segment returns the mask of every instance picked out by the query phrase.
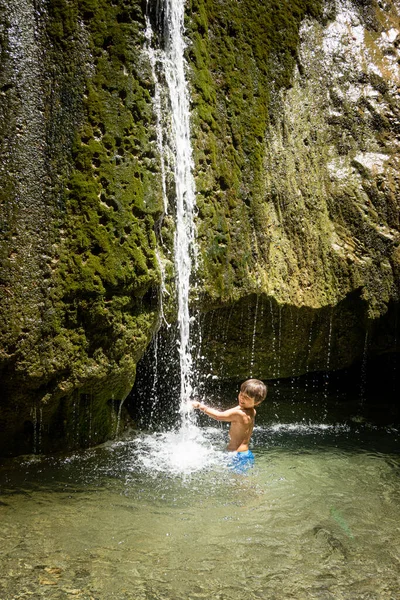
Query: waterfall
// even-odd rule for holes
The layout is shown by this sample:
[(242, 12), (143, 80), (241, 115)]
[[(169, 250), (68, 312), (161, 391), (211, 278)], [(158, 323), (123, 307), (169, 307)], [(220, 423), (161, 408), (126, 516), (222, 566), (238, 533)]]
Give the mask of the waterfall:
[(169, 92), (172, 117), (172, 131), (175, 155), (174, 168), (176, 192), (176, 223), (175, 246), (175, 260), (178, 300), (178, 314), (180, 337), (180, 345), (179, 349), (181, 384), (180, 390), (181, 408), (184, 413), (186, 403), (193, 393), (192, 380), (192, 371), (193, 363), (191, 350), (189, 300), (190, 280), (194, 242), (194, 226), (195, 186), (192, 173), (193, 163), (190, 135), (190, 117), (188, 88), (185, 75), (184, 43), (184, 0), (166, 0), (165, 9), (165, 57), (164, 64), (165, 76)]
[[(195, 251), (195, 233), (194, 222), (195, 200), (195, 185), (192, 172), (193, 164), (190, 131), (189, 93), (185, 74), (186, 62), (184, 56), (185, 45), (184, 36), (184, 0), (164, 0), (163, 12), (164, 16), (163, 28), (164, 48), (156, 51), (148, 50), (156, 88), (154, 102), (157, 119), (157, 132), (158, 146), (161, 157), (161, 172), (163, 180), (164, 209), (167, 213), (167, 205), (165, 155), (168, 150), (163, 143), (163, 132), (168, 139), (169, 150), (171, 151), (175, 184), (176, 214), (176, 226), (174, 246), (177, 298), (178, 307), (180, 382), (180, 411), (184, 418), (188, 413), (188, 400), (193, 396), (193, 363), (191, 333), (191, 317), (189, 308), (190, 279)], [(164, 114), (161, 97), (161, 79), (165, 84), (168, 95), (166, 103), (169, 115)], [(152, 35), (148, 19), (146, 35), (149, 47), (151, 47)], [(161, 70), (158, 78), (157, 69)]]

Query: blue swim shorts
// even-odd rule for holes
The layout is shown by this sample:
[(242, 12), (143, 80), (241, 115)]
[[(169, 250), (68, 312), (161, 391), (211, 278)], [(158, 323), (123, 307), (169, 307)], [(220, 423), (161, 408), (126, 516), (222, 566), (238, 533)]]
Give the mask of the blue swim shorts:
[(231, 470), (237, 473), (243, 473), (247, 472), (250, 468), (254, 466), (255, 460), (253, 453), (249, 449), (248, 451), (238, 452), (233, 453), (229, 456), (228, 465)]

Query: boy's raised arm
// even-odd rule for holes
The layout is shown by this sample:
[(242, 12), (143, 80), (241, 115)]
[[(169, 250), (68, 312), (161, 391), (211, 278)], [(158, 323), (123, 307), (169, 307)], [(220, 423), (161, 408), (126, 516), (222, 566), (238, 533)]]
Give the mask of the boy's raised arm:
[(231, 422), (235, 420), (238, 416), (238, 408), (236, 407), (229, 409), (225, 411), (220, 411), (207, 406), (200, 402), (192, 401), (191, 404), (194, 409), (200, 410), (206, 414), (210, 417), (218, 421), (222, 421)]

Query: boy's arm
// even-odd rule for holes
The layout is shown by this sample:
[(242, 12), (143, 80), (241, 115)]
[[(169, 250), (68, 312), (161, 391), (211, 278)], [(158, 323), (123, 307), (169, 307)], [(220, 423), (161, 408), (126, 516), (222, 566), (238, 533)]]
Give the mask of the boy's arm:
[(220, 411), (207, 406), (202, 403), (198, 402), (192, 402), (193, 408), (200, 410), (210, 417), (218, 421), (222, 421), (229, 422), (235, 421), (239, 416), (239, 411), (237, 406), (233, 408), (225, 411)]

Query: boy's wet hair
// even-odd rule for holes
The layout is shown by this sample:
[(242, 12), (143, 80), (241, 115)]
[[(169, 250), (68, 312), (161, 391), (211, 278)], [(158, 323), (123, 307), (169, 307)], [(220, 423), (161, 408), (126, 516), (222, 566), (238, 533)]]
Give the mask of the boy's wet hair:
[(265, 398), (267, 394), (267, 386), (261, 381), (257, 379), (249, 379), (242, 383), (240, 388), (240, 392), (255, 400), (253, 401), (256, 403), (261, 403)]

